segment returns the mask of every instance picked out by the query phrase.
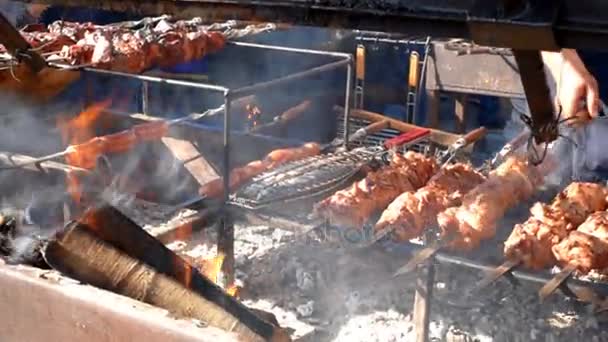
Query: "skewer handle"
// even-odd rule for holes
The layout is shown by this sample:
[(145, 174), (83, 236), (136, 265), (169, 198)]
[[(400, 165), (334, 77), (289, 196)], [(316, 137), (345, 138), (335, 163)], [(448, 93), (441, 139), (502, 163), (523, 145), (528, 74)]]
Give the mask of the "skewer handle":
[(481, 139), (487, 134), (487, 129), (483, 126), (476, 129), (475, 129), (468, 133), (463, 136), (464, 143), (464, 147), (475, 142)]
[(386, 149), (390, 149), (398, 147), (404, 144), (412, 142), (422, 138), (426, 136), (430, 135), (431, 131), (428, 129), (422, 128), (418, 128), (420, 129), (415, 129), (402, 134), (394, 138), (388, 139), (390, 140), (385, 141), (384, 146)]

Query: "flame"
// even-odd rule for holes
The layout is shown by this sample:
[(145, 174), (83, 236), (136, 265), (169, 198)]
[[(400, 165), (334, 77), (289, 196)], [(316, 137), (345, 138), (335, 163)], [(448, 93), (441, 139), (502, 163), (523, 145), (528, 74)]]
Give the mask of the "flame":
[[(63, 143), (72, 145), (79, 144), (91, 139), (95, 136), (94, 125), (104, 110), (108, 108), (111, 104), (111, 100), (106, 100), (90, 106), (74, 118), (67, 120), (62, 117), (58, 117), (57, 126), (61, 134)], [(66, 155), (66, 163), (73, 166), (84, 167), (94, 167), (97, 157), (94, 152), (95, 141), (91, 144), (87, 144), (90, 152), (85, 149), (81, 149), (73, 153)], [(68, 173), (66, 176), (67, 191), (72, 198), (75, 204), (80, 205), (82, 200), (82, 184), (78, 176), (73, 173)]]
[(63, 144), (76, 144), (81, 143), (89, 139), (93, 138), (95, 134), (93, 129), (94, 125), (100, 116), (111, 104), (111, 100), (108, 99), (94, 104), (88, 107), (75, 117), (69, 120), (65, 120), (65, 118), (59, 118), (57, 124), (63, 139)]
[(236, 284), (231, 284), (224, 286), (223, 276), (221, 270), (226, 256), (222, 253), (218, 253), (218, 255), (212, 258), (206, 259), (202, 259), (199, 264), (199, 268), (202, 273), (209, 279), (215, 283), (223, 287), (227, 294), (233, 297), (238, 297), (240, 288)]
[(261, 117), (261, 111), (258, 107), (254, 105), (250, 104), (246, 105), (247, 118), (248, 124), (250, 129), (255, 127), (258, 125), (260, 117)]
[(67, 191), (76, 205), (80, 205), (82, 197), (82, 187), (77, 175), (73, 172), (68, 172), (66, 175)]

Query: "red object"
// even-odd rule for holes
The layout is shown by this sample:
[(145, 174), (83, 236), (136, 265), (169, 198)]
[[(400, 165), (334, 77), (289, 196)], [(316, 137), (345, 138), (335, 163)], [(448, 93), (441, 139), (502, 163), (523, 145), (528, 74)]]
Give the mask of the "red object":
[(413, 142), (422, 138), (430, 134), (431, 133), (430, 129), (422, 128), (418, 128), (402, 134), (398, 136), (385, 141), (384, 147), (388, 149), (395, 148), (407, 143)]

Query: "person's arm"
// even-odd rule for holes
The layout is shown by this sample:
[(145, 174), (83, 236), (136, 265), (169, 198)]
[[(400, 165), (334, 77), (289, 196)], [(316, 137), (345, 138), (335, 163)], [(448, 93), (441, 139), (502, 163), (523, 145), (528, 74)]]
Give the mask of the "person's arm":
[[(542, 52), (542, 57), (545, 64), (550, 71), (556, 83), (556, 95), (560, 105), (562, 106), (562, 114), (564, 118), (578, 117), (584, 120), (598, 115), (600, 105), (598, 84), (595, 78), (587, 69), (576, 50), (568, 49), (563, 49), (559, 52)], [(582, 101), (586, 101), (586, 107), (581, 106)]]

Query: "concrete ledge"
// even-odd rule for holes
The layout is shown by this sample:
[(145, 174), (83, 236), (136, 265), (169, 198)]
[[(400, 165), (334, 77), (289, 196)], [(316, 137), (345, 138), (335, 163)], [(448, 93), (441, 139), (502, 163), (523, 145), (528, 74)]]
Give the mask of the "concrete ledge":
[(194, 322), (172, 318), (167, 311), (94, 287), (80, 284), (53, 271), (46, 271), (24, 266), (7, 266), (0, 260), (0, 338), (3, 342), (68, 341), (143, 341), (147, 342), (192, 341), (217, 342), (237, 340), (235, 336), (215, 328), (207, 327), (199, 327)]

